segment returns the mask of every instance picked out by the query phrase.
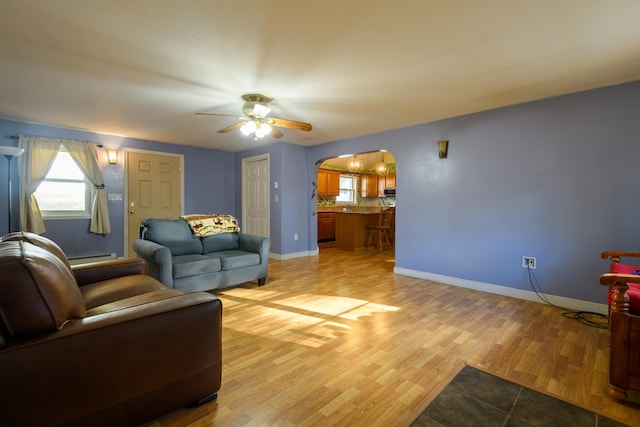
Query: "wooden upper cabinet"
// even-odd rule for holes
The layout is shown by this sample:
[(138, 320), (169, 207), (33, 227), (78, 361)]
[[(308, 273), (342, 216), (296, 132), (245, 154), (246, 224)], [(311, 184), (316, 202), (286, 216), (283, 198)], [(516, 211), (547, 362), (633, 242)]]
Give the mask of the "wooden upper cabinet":
[(318, 171), (317, 186), (318, 196), (337, 196), (340, 194), (340, 190), (339, 186), (340, 182), (340, 172), (333, 170), (321, 169)]
[(395, 188), (396, 186), (396, 174), (394, 173), (392, 174), (388, 174), (385, 178), (386, 183), (385, 184), (385, 188)]
[(385, 176), (378, 176), (378, 197), (384, 197), (384, 189), (387, 188), (395, 188), (396, 186), (396, 175), (394, 174), (389, 174)]
[(360, 176), (360, 181), (361, 189), (360, 187), (361, 192), (360, 193), (361, 197), (366, 198), (378, 197), (378, 176), (376, 175), (364, 174)]

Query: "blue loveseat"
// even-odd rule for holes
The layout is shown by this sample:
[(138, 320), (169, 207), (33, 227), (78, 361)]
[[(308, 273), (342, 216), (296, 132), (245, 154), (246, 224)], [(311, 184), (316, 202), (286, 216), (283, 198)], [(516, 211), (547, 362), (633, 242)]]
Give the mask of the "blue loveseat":
[(223, 288), (255, 280), (260, 286), (265, 285), (268, 271), (268, 258), (271, 239), (239, 232), (228, 232), (201, 237), (194, 235), (189, 225), (183, 218), (173, 219), (161, 219), (151, 218), (143, 221), (141, 237), (133, 242), (133, 248), (137, 255), (148, 262), (148, 274), (169, 287), (187, 292), (205, 291)]

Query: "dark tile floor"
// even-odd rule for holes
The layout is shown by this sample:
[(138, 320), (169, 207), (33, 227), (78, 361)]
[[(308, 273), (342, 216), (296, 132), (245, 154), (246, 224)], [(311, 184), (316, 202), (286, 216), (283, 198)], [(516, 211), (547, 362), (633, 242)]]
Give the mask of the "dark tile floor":
[(534, 391), (467, 366), (462, 370), (413, 423), (411, 427), (461, 427), (468, 426), (529, 427), (533, 426), (556, 427), (586, 426), (593, 427), (620, 427), (625, 425), (594, 413)]

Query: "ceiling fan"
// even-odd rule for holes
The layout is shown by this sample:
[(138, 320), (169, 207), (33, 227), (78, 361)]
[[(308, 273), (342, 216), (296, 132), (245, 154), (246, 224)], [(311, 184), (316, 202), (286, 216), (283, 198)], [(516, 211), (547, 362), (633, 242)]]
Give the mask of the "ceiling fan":
[(241, 96), (245, 102), (242, 107), (242, 111), (246, 116), (198, 112), (194, 114), (231, 117), (235, 117), (241, 121), (232, 125), (219, 130), (218, 133), (226, 133), (239, 127), (243, 135), (253, 135), (256, 140), (270, 134), (275, 138), (279, 138), (284, 135), (277, 127), (306, 131), (312, 130), (312, 124), (286, 119), (271, 117), (267, 117), (271, 110), (267, 105), (272, 99), (260, 94), (246, 94)]

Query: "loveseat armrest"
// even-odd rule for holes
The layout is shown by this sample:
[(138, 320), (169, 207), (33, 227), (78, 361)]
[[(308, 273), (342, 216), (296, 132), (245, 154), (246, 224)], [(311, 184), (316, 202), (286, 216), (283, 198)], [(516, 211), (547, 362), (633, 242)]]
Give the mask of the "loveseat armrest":
[(124, 258), (122, 259), (110, 260), (72, 266), (71, 269), (74, 274), (76, 281), (79, 286), (120, 277), (140, 274), (147, 275), (147, 264), (145, 260), (140, 258)]
[[(199, 400), (219, 390), (221, 375), (221, 326), (222, 306), (220, 300), (208, 293), (190, 293), (71, 321), (60, 330), (48, 335), (33, 338), (0, 351), (0, 393), (3, 397), (0, 407), (5, 425), (55, 425), (68, 423), (74, 419), (76, 425), (139, 425), (166, 412)], [(24, 384), (27, 378), (32, 384)]]
[(270, 239), (266, 237), (243, 233), (239, 233), (239, 237), (238, 244), (239, 249), (244, 251), (258, 253), (261, 258), (261, 262), (265, 262), (268, 257), (269, 252), (270, 248)]
[(148, 266), (148, 274), (161, 282), (170, 288), (173, 288), (173, 276), (172, 255), (169, 248), (152, 241), (143, 239), (138, 239), (133, 242), (132, 247), (136, 254), (147, 262)]

